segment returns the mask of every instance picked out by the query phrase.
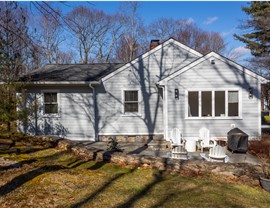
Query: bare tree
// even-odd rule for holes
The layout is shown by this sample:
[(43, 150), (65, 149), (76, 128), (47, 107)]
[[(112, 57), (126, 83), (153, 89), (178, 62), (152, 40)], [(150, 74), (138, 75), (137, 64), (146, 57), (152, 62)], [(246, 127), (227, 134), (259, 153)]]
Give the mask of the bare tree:
[(54, 63), (58, 64), (60, 63), (60, 59), (59, 59), (61, 51), (60, 46), (61, 48), (61, 44), (65, 41), (65, 38), (63, 34), (63, 29), (58, 16), (55, 17), (57, 18), (53, 18), (50, 14), (43, 14), (39, 21), (39, 30), (38, 32), (39, 36), (39, 40), (41, 51), (44, 61), (44, 63), (48, 63), (50, 64)]
[[(110, 52), (110, 46), (106, 53), (104, 50), (110, 29), (114, 33), (118, 31), (118, 27), (113, 28), (112, 19), (102, 11), (88, 8), (83, 6), (74, 8), (67, 16), (67, 20), (69, 21), (69, 27), (71, 34), (75, 35), (77, 44), (76, 47), (79, 51), (80, 63), (88, 63), (92, 60), (93, 62), (97, 56), (99, 60), (109, 57)], [(113, 39), (117, 37), (116, 33), (112, 38), (112, 45), (115, 41)]]
[(115, 60), (115, 57), (113, 57), (113, 50), (117, 41), (119, 40), (122, 34), (122, 29), (123, 27), (120, 20), (122, 18), (118, 15), (108, 15), (107, 22), (108, 20), (108, 30), (99, 36), (96, 41), (96, 60), (98, 63), (102, 63), (106, 62), (107, 63)]
[[(140, 6), (140, 2), (122, 2), (121, 9), (120, 7), (120, 11), (122, 14), (122, 23), (124, 27), (124, 32), (121, 38), (117, 44), (116, 47), (116, 59), (122, 62), (126, 62), (130, 61), (147, 49), (145, 47), (149, 44), (147, 38), (146, 30), (142, 20), (139, 16), (138, 14), (138, 10)], [(125, 50), (125, 53), (121, 52)]]
[(187, 19), (160, 18), (149, 25), (149, 35), (154, 38), (163, 41), (171, 37), (175, 38), (175, 39), (184, 44), (202, 53), (202, 54), (206, 54), (212, 51), (219, 53), (222, 53), (226, 46), (223, 39), (219, 33), (215, 32), (209, 32), (205, 31), (198, 27), (191, 21)]

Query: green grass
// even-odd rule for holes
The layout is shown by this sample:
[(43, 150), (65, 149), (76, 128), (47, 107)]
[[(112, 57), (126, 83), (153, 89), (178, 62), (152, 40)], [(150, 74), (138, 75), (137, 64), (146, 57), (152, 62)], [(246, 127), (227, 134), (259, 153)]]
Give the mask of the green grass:
[(80, 160), (68, 152), (56, 150), (52, 148), (40, 150), (34, 150), (28, 154), (23, 153), (19, 154), (2, 152), (0, 155), (8, 159), (15, 161), (21, 161), (22, 166), (18, 168), (10, 167), (6, 168), (0, 167), (0, 207), (99, 207), (97, 208), (107, 207), (204, 207), (269, 207), (270, 201), (270, 193), (265, 192), (259, 187), (253, 187), (209, 175), (196, 177), (192, 176), (176, 174), (149, 169), (128, 167), (107, 163), (91, 161), (87, 162)]

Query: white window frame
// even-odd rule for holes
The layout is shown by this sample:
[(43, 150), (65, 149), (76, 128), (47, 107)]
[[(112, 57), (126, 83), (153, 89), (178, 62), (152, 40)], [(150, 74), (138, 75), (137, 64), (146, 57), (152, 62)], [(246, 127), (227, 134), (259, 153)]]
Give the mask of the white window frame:
[[(186, 89), (185, 92), (185, 119), (215, 119), (219, 120), (226, 119), (242, 119), (242, 90), (238, 88), (225, 88), (227, 89), (222, 88), (218, 89), (220, 88), (212, 89), (214, 88), (204, 88), (196, 89), (192, 88), (190, 89)], [(190, 117), (188, 114), (189, 110), (188, 101), (188, 92), (198, 92), (199, 100), (199, 116), (195, 117)], [(225, 116), (215, 116), (215, 92), (218, 91), (225, 91)], [(228, 92), (230, 91), (237, 91), (238, 93), (238, 116), (228, 116)], [(211, 91), (212, 97), (212, 116), (203, 116), (201, 115), (202, 111), (202, 92), (206, 92), (204, 91)]]
[[(141, 92), (139, 88), (126, 88), (122, 90), (122, 116), (137, 116), (135, 117), (141, 116), (141, 110), (142, 112), (141, 105), (141, 100), (142, 100), (141, 96)], [(125, 112), (125, 92), (127, 91), (137, 91), (138, 93), (138, 112)]]
[[(60, 91), (58, 90), (43, 90), (41, 91), (42, 95), (42, 111), (43, 117), (60, 117)], [(54, 114), (45, 114), (45, 98), (44, 94), (47, 93), (57, 93), (57, 99), (58, 109), (58, 113)]]

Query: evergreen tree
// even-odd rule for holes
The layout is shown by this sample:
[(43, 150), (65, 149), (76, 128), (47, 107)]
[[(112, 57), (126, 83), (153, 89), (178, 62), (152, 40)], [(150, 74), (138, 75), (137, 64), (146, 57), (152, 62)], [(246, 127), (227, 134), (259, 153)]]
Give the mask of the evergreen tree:
[(244, 24), (239, 27), (245, 31), (242, 35), (234, 35), (236, 38), (246, 44), (246, 47), (251, 50), (251, 54), (255, 57), (250, 60), (250, 61), (253, 66), (257, 72), (261, 72), (261, 69), (264, 69), (269, 75), (270, 69), (270, 2), (264, 1), (255, 1), (250, 3), (249, 7), (243, 7), (242, 9), (249, 17)]

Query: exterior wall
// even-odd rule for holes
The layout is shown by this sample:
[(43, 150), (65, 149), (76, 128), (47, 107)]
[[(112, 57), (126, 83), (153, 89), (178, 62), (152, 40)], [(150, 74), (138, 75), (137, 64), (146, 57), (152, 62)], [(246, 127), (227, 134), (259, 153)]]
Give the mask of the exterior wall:
[[(167, 106), (168, 104), (167, 113), (167, 132), (174, 128), (178, 128), (182, 130), (184, 137), (198, 137), (200, 128), (205, 127), (209, 129), (211, 137), (227, 137), (227, 133), (232, 127), (234, 125), (248, 134), (249, 138), (258, 137), (260, 129), (260, 85), (257, 79), (248, 75), (220, 60), (215, 58), (215, 64), (210, 64), (210, 59), (206, 60), (199, 64), (168, 81), (167, 86)], [(192, 89), (199, 90), (209, 89), (215, 90), (222, 89), (220, 90), (239, 89), (240, 91), (239, 98), (242, 111), (242, 118), (237, 119), (229, 118), (210, 118), (206, 117), (202, 118), (186, 118), (187, 104), (187, 91)], [(176, 87), (179, 91), (180, 99), (176, 100), (174, 95)], [(249, 88), (253, 87), (253, 99), (249, 99)]]
[[(156, 82), (166, 77), (199, 57), (173, 43), (169, 43), (169, 44), (149, 55), (140, 59), (136, 63), (130, 62), (133, 64), (125, 69), (104, 81), (102, 86), (97, 89), (97, 108), (99, 135), (148, 135), (157, 134), (163, 135), (164, 131), (163, 108), (163, 91), (156, 86)], [(139, 110), (139, 114), (133, 115), (125, 115), (123, 111), (123, 90), (139, 90), (140, 99)]]
[[(28, 102), (32, 103), (36, 97), (37, 101), (37, 112), (31, 116), (27, 125), (20, 127), (20, 130), (26, 132), (30, 133), (34, 135), (57, 135), (62, 136), (69, 139), (76, 140), (94, 140), (94, 125), (93, 96), (92, 89), (87, 86), (83, 87), (75, 87), (71, 86), (67, 87), (54, 86), (48, 87), (49, 86), (42, 87), (36, 86), (34, 87), (28, 87), (27, 91), (28, 95)], [(45, 116), (43, 113), (44, 106), (43, 97), (43, 92), (49, 92), (51, 91), (59, 93), (58, 99), (59, 108), (59, 112), (57, 116)]]

